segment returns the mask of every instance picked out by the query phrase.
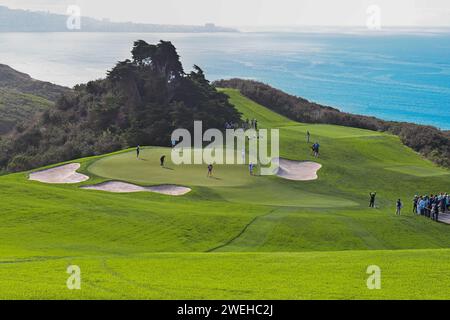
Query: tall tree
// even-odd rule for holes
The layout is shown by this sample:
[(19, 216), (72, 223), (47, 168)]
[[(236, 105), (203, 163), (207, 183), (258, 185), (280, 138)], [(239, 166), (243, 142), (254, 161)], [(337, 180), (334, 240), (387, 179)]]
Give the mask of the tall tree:
[(132, 54), (133, 62), (139, 65), (144, 66), (150, 65), (152, 63), (152, 59), (157, 49), (156, 45), (151, 45), (146, 42), (143, 40), (139, 40), (134, 42), (134, 45), (132, 50)]

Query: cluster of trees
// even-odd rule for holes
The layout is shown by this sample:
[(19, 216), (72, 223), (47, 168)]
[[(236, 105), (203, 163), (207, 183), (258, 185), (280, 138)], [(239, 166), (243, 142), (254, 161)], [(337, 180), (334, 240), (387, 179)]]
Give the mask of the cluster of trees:
[(230, 80), (222, 80), (214, 82), (214, 86), (221, 87), (238, 89), (242, 94), (264, 106), (277, 112), (289, 118), (300, 122), (309, 123), (319, 123), (332, 124), (367, 129), (377, 131), (389, 132), (399, 136), (404, 144), (438, 164), (446, 167), (450, 167), (450, 132), (446, 131), (442, 131), (434, 127), (401, 122), (386, 121), (373, 117), (358, 115), (342, 112), (337, 109), (320, 105), (298, 97), (285, 93), (266, 84), (250, 80), (232, 79)]
[(191, 73), (185, 73), (175, 47), (169, 42), (162, 41), (154, 46), (141, 40), (135, 42), (132, 51), (132, 60), (121, 61), (108, 73), (106, 78), (75, 86), (73, 90), (62, 95), (53, 107), (47, 110), (37, 118), (24, 125), (16, 127), (13, 134), (7, 139), (0, 140), (0, 167), (10, 172), (19, 171), (81, 157), (100, 154), (138, 145), (153, 145), (166, 146), (170, 145), (170, 135), (175, 128), (184, 128), (193, 131), (193, 120), (202, 120), (204, 128), (222, 128), (224, 123), (228, 121), (238, 122), (240, 118), (239, 112), (229, 103), (226, 95), (217, 91), (206, 79), (202, 70), (196, 65)]

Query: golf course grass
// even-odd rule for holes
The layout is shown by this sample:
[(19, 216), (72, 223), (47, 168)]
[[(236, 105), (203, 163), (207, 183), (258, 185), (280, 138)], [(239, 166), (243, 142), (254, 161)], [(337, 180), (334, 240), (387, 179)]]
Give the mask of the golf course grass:
[[(309, 299), (449, 299), (450, 227), (412, 214), (412, 196), (419, 194), (450, 191), (450, 171), (436, 166), (401, 143), (398, 137), (380, 132), (329, 125), (302, 124), (289, 120), (249, 100), (235, 90), (222, 89), (245, 118), (257, 119), (260, 128), (280, 129), (280, 156), (291, 160), (319, 162), (322, 166), (315, 181), (293, 181), (274, 176), (249, 176), (247, 165), (216, 165), (213, 178), (206, 177), (206, 165), (174, 165), (170, 158), (170, 148), (143, 146), (139, 160), (133, 149), (72, 161), (82, 165), (78, 172), (90, 176), (89, 180), (77, 184), (53, 185), (28, 180), (28, 172), (0, 176), (0, 299)], [(189, 187), (193, 191), (178, 197), (144, 192), (121, 194), (79, 188), (107, 181), (121, 181), (144, 186), (167, 184)], [(381, 268), (381, 290), (368, 290), (366, 268), (375, 264)], [(67, 290), (68, 265), (78, 265), (81, 270), (81, 290)], [(312, 156), (306, 138), (306, 131), (311, 132), (311, 142), (319, 141), (322, 155), (317, 159)], [(368, 209), (368, 193), (377, 191), (377, 209)], [(395, 202), (399, 198), (406, 204), (401, 216), (395, 216)], [(167, 155), (165, 167), (160, 166), (159, 157)]]

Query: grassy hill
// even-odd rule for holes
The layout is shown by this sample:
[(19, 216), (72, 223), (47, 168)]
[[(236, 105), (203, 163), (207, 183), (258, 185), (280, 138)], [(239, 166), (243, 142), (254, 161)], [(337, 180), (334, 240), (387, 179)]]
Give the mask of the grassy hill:
[(50, 101), (55, 101), (59, 98), (61, 94), (69, 92), (69, 88), (64, 87), (47, 82), (43, 81), (36, 80), (32, 78), (27, 74), (18, 71), (4, 64), (0, 64), (0, 88), (15, 90), (22, 93), (40, 97)]
[(68, 92), (68, 88), (63, 87), (46, 82), (40, 81), (33, 79), (28, 75), (17, 71), (6, 65), (0, 64), (0, 134), (4, 134), (12, 130), (17, 124), (32, 118), (37, 114), (47, 110), (51, 107), (61, 94)]
[[(450, 277), (446, 271), (450, 266), (450, 226), (434, 222), (411, 214), (410, 204), (413, 194), (448, 191), (450, 171), (438, 167), (402, 144), (397, 136), (367, 130), (321, 124), (317, 125), (297, 123), (275, 113), (244, 97), (237, 90), (223, 89), (244, 119), (258, 118), (261, 127), (280, 129), (281, 156), (293, 160), (313, 160), (322, 164), (318, 180), (305, 182), (284, 180), (275, 176), (249, 176), (245, 166), (216, 166), (214, 179), (207, 179), (205, 166), (174, 166), (168, 158), (167, 169), (159, 167), (160, 154), (169, 155), (170, 150), (159, 147), (146, 147), (137, 161), (133, 150), (76, 160), (82, 165), (79, 171), (90, 176), (90, 180), (78, 185), (52, 185), (28, 181), (26, 172), (0, 176), (0, 298), (51, 298), (78, 299), (82, 298), (195, 299), (308, 299), (449, 298)], [(181, 198), (148, 193), (118, 194), (80, 189), (79, 186), (97, 183), (109, 180), (119, 180), (145, 185), (172, 183), (191, 187), (193, 191)], [(71, 291), (66, 288), (66, 267), (72, 263), (81, 267), (83, 289)], [(368, 290), (366, 286), (368, 265), (379, 265), (382, 271), (382, 290)], [(312, 158), (305, 136), (308, 129), (313, 140), (321, 143), (321, 158)], [(378, 191), (377, 209), (367, 208), (369, 191)], [(401, 198), (405, 204), (403, 216), (394, 216), (396, 198)]]
[(53, 106), (53, 102), (41, 97), (23, 93), (13, 90), (0, 88), (0, 134), (6, 133), (12, 130), (15, 126), (23, 121), (33, 117), (36, 114), (44, 111)]

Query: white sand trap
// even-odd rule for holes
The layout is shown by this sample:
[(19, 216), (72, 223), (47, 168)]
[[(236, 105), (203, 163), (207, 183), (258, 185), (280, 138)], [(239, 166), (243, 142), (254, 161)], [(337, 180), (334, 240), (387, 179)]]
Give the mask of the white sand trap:
[(53, 168), (40, 171), (34, 172), (29, 175), (29, 180), (37, 181), (45, 183), (58, 184), (70, 184), (79, 183), (88, 180), (89, 178), (88, 176), (76, 172), (80, 167), (80, 163), (72, 163)]
[(80, 187), (84, 189), (105, 191), (109, 192), (118, 193), (146, 192), (153, 192), (161, 194), (176, 196), (184, 195), (192, 190), (190, 188), (173, 185), (163, 185), (148, 187), (144, 187), (128, 183), (116, 181), (110, 181), (90, 186), (86, 186)]
[(274, 161), (279, 160), (278, 169), (276, 175), (282, 178), (290, 180), (305, 181), (313, 180), (318, 179), (317, 172), (322, 166), (318, 163), (306, 161), (302, 162), (303, 161), (295, 161), (281, 158)]

